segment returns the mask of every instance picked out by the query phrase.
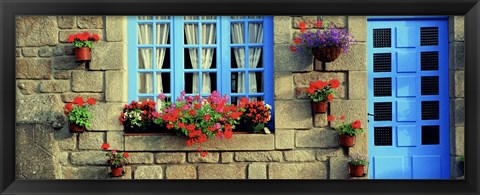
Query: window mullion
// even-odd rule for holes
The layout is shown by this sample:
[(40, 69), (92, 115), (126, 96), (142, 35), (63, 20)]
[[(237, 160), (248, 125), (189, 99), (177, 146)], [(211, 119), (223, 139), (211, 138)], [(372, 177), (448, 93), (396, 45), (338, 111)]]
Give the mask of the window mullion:
[[(185, 83), (184, 72), (184, 48), (185, 44), (183, 39), (184, 35), (184, 31), (183, 18), (182, 16), (173, 16), (174, 18), (173, 23), (174, 21), (173, 29), (174, 27), (174, 35), (175, 33), (174, 40), (172, 47), (174, 48), (174, 52), (173, 57), (175, 60), (174, 67), (175, 65), (174, 72), (174, 80), (171, 82), (177, 84), (175, 85), (172, 84), (174, 88), (172, 95), (172, 101), (176, 101), (175, 100), (182, 90), (184, 90)], [(183, 81), (181, 82), (174, 82), (176, 81)]]

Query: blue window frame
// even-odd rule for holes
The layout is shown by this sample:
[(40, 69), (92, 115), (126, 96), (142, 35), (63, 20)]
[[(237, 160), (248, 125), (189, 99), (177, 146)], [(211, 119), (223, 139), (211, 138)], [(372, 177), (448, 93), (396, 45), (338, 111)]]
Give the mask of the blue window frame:
[(231, 102), (236, 103), (240, 97), (247, 97), (251, 99), (263, 100), (273, 106), (273, 16), (128, 16), (128, 100), (144, 101), (148, 99), (155, 100), (158, 94), (163, 93), (172, 100), (176, 99), (180, 92), (184, 90), (190, 95), (199, 94), (206, 97), (214, 90), (231, 97)]

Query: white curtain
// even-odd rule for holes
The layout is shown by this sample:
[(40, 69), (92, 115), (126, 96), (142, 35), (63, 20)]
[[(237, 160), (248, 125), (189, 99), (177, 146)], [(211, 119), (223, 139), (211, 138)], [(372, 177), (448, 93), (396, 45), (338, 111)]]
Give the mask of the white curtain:
[[(244, 38), (245, 37), (244, 32), (245, 32), (244, 23), (231, 23), (231, 36), (232, 44), (243, 44), (245, 43)], [(233, 50), (235, 58), (236, 63), (238, 68), (245, 68), (245, 48), (243, 47), (234, 47)], [(237, 84), (237, 92), (240, 93), (244, 93), (245, 91), (245, 74), (240, 72), (238, 73)], [(244, 16), (232, 16), (232, 19), (239, 19), (243, 17)]]
[[(167, 23), (161, 23), (156, 25), (156, 44), (167, 44), (168, 39), (169, 35), (169, 24)], [(156, 51), (156, 69), (162, 69), (165, 57), (165, 55), (167, 48), (157, 48)], [(158, 73), (156, 77), (156, 93), (159, 93), (157, 94), (163, 93), (163, 89), (162, 74)], [(166, 20), (170, 18), (167, 16), (157, 16), (157, 19), (162, 20)]]
[[(152, 44), (152, 25), (148, 24), (138, 24), (138, 44), (141, 45)], [(138, 88), (140, 93), (153, 93), (152, 89), (153, 75), (150, 73), (138, 73)], [(141, 48), (139, 51), (139, 60), (138, 69), (152, 69), (152, 50), (150, 49)], [(138, 16), (139, 20), (146, 20), (152, 18), (149, 16)]]
[[(215, 44), (216, 36), (216, 27), (214, 23), (201, 23), (201, 44)], [(185, 26), (185, 34), (187, 41), (187, 45), (195, 45), (199, 44), (198, 24), (192, 23), (191, 24), (187, 23)], [(212, 62), (215, 50), (214, 48), (202, 48), (201, 61), (200, 65), (202, 69), (210, 69)], [(211, 93), (211, 80), (210, 73), (202, 73), (202, 93)], [(197, 48), (190, 48), (189, 51), (192, 67), (194, 69), (199, 69)], [(199, 93), (198, 84), (198, 74), (194, 73), (192, 81), (192, 93)], [(208, 20), (215, 19), (215, 16), (200, 16), (200, 20)], [(184, 16), (185, 20), (194, 20), (198, 18), (195, 16)]]

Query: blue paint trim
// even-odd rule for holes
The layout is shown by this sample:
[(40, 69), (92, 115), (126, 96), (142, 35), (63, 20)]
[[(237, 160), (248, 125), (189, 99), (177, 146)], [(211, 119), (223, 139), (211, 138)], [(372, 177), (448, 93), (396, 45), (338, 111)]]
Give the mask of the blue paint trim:
[(273, 16), (264, 16), (264, 49), (263, 62), (265, 71), (264, 72), (264, 91), (265, 95), (264, 99), (267, 104), (271, 105), (272, 108), (271, 113), (271, 121), (266, 125), (270, 130), (274, 129), (275, 120), (274, 101), (274, 63), (273, 54), (274, 50), (273, 45), (274, 41), (273, 34), (274, 25), (273, 27)]
[(367, 20), (370, 21), (377, 21), (394, 20), (434, 20), (448, 20), (448, 16), (367, 16)]
[(128, 64), (127, 76), (128, 80), (127, 90), (128, 94), (127, 96), (128, 98), (127, 102), (131, 102), (133, 100), (138, 100), (136, 95), (138, 90), (137, 87), (137, 61), (138, 52), (136, 45), (137, 45), (137, 17), (135, 16), (128, 16), (127, 19), (128, 32), (127, 39)]

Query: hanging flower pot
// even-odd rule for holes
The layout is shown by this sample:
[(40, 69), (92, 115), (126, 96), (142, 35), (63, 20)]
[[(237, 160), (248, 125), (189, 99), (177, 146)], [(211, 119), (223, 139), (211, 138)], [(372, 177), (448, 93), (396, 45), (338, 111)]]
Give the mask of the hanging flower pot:
[(326, 113), (328, 105), (328, 102), (326, 101), (321, 101), (317, 102), (311, 101), (312, 107), (312, 111), (315, 113)]
[(74, 123), (69, 123), (69, 129), (71, 133), (83, 133), (85, 130), (85, 126), (81, 126)]
[(91, 49), (87, 47), (83, 47), (79, 48), (78, 47), (74, 49), (75, 55), (75, 61), (90, 61), (91, 59)]
[(340, 55), (342, 51), (342, 48), (337, 46), (331, 46), (333, 47), (314, 48), (312, 50), (314, 56), (317, 60), (325, 62), (332, 62), (337, 59)]
[(113, 166), (111, 166), (111, 176), (114, 177), (122, 177), (124, 174), (123, 167), (121, 166), (117, 167)]
[(354, 177), (363, 177), (364, 175), (364, 165), (355, 165), (357, 166), (349, 164), (349, 167), (350, 175)]
[(353, 136), (342, 134), (343, 135), (339, 135), (339, 145), (343, 147), (352, 147), (354, 145), (355, 137)]

